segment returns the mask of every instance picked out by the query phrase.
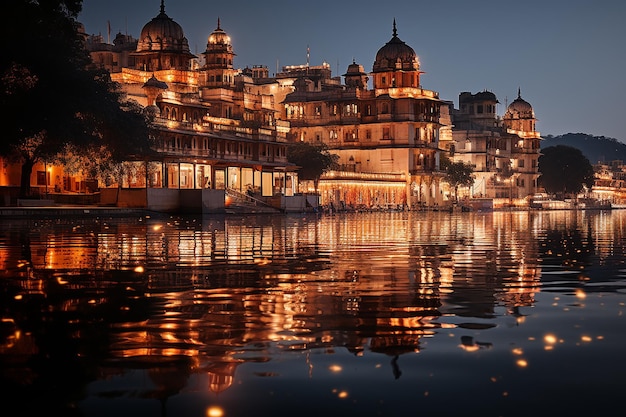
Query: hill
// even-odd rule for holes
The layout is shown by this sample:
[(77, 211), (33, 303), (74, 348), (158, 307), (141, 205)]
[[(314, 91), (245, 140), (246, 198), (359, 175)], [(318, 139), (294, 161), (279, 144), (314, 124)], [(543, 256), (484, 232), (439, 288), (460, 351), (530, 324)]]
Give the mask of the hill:
[(626, 162), (626, 144), (615, 139), (602, 136), (594, 136), (582, 133), (567, 133), (567, 134), (555, 136), (549, 135), (544, 138), (541, 143), (541, 149), (546, 148), (551, 146), (562, 145), (570, 146), (579, 149), (587, 158), (591, 164), (595, 164), (599, 162), (605, 162), (619, 160)]

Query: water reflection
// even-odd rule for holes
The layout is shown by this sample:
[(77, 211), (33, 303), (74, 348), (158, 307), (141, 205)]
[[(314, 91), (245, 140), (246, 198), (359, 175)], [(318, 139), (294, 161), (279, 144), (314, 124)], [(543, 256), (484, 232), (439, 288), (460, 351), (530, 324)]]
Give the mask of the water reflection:
[[(2, 272), (2, 339), (0, 348), (3, 380), (13, 387), (7, 393), (29, 414), (55, 411), (103, 415), (107, 412), (164, 415), (174, 406), (172, 415), (198, 415), (175, 401), (184, 395), (207, 407), (214, 400), (208, 394), (257, 396), (256, 405), (269, 407), (290, 391), (293, 401), (312, 379), (322, 385), (332, 375), (345, 375), (353, 359), (341, 355), (377, 362), (370, 375), (352, 375), (345, 389), (333, 388), (336, 400), (354, 396), (362, 381), (415, 379), (414, 359), (424, 352), (458, 362), (460, 353), (492, 352), (501, 360), (502, 349), (515, 356), (515, 368), (529, 367), (528, 351), (521, 344), (543, 338), (538, 333), (511, 341), (506, 329), (537, 326), (526, 322), (532, 308), (551, 306), (537, 301), (541, 291), (575, 298), (566, 308), (582, 307), (585, 294), (595, 292), (624, 294), (624, 214), (619, 212), (497, 212), (493, 213), (376, 213), (329, 216), (270, 216), (197, 218), (143, 217), (134, 219), (34, 220), (5, 223), (0, 234)], [(265, 397), (253, 389), (261, 381), (271, 381), (272, 393)], [(396, 398), (396, 405), (376, 405), (377, 414), (391, 415), (384, 410), (409, 406)], [(382, 388), (374, 394), (360, 394), (360, 404), (372, 395), (387, 399), (395, 394)], [(247, 406), (230, 400), (231, 415), (244, 415)], [(445, 416), (448, 405), (445, 401), (432, 406)], [(491, 375), (488, 379), (495, 385), (505, 377)], [(490, 407), (499, 407), (501, 391)], [(559, 336), (545, 346), (559, 346)], [(322, 396), (321, 405), (334, 403)], [(464, 380), (454, 371), (454, 382)], [(341, 363), (327, 363), (338, 356)]]

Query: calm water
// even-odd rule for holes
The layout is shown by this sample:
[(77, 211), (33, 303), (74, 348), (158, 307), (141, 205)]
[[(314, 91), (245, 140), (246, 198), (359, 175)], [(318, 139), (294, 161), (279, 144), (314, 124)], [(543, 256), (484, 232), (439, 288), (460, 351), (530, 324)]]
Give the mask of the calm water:
[(199, 218), (149, 217), (126, 219), (0, 220), (1, 374), (3, 415), (61, 416), (201, 416), (623, 416), (626, 369), (626, 210), (608, 212), (376, 213), (321, 216), (302, 215)]

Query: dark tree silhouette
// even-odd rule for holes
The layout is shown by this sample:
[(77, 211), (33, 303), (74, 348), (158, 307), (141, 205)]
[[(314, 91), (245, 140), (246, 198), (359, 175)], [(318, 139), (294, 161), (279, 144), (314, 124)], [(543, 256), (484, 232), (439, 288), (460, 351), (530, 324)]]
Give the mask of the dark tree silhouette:
[(313, 181), (315, 190), (317, 191), (319, 179), (323, 173), (335, 167), (337, 162), (338, 156), (330, 153), (327, 146), (323, 144), (317, 145), (304, 142), (297, 142), (289, 145), (287, 149), (287, 155), (288, 161), (298, 166), (298, 175), (299, 179)]
[[(76, 150), (105, 147), (111, 158), (122, 159), (123, 155), (140, 153), (150, 148), (149, 132), (147, 120), (139, 106), (126, 101), (118, 85), (113, 83), (105, 70), (90, 68), (91, 59), (84, 46), (84, 39), (76, 19), (82, 7), (82, 0), (51, 0), (43, 1), (7, 0), (3, 5), (3, 18), (12, 24), (0, 25), (0, 35), (5, 41), (0, 59), (0, 111), (3, 123), (3, 139), (0, 143), (0, 154), (22, 165), (20, 194), (23, 198), (30, 194), (30, 176), (34, 163), (50, 160), (68, 144)], [(15, 39), (15, 27), (20, 29), (19, 41)]]
[(562, 145), (557, 145), (543, 149), (538, 161), (538, 168), (541, 175), (539, 179), (539, 184), (549, 193), (559, 196), (573, 196), (582, 191), (585, 185), (589, 190), (593, 185), (594, 181), (594, 174), (592, 165), (579, 149), (570, 146)]
[(471, 165), (460, 162), (447, 162), (445, 165), (445, 180), (454, 188), (454, 197), (455, 201), (458, 201), (457, 195), (459, 186), (465, 186), (470, 187), (474, 183), (473, 168)]

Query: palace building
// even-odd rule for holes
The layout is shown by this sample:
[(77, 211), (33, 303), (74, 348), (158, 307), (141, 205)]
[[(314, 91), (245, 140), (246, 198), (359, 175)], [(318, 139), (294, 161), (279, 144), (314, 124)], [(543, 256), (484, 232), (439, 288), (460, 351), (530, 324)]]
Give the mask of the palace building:
[[(230, 200), (252, 203), (287, 211), (315, 207), (319, 204), (337, 209), (435, 209), (452, 205), (452, 196), (439, 162), (445, 157), (472, 165), (475, 183), (458, 195), (494, 207), (504, 205), (528, 205), (528, 197), (536, 193), (541, 137), (535, 129), (536, 120), (532, 106), (518, 95), (502, 117), (497, 116), (497, 99), (492, 92), (460, 93), (458, 110), (451, 102), (440, 99), (438, 92), (422, 87), (420, 60), (414, 49), (400, 39), (394, 18), (390, 40), (379, 48), (370, 72), (353, 60), (342, 76), (333, 76), (329, 64), (286, 66), (272, 77), (263, 65), (236, 69), (233, 46), (219, 19), (207, 38), (206, 50), (197, 56), (191, 52), (182, 27), (166, 14), (163, 0), (158, 14), (144, 25), (138, 38), (119, 32), (112, 42), (99, 35), (83, 35), (94, 65), (107, 69), (129, 97), (154, 116), (153, 130), (156, 156), (149, 161), (128, 161), (124, 179), (95, 184), (93, 179), (63, 173), (62, 167), (35, 167), (32, 183), (59, 199), (63, 193), (81, 193), (98, 188), (100, 204), (143, 207), (161, 211), (224, 211)], [(338, 166), (322, 175), (316, 190), (311, 182), (298, 180), (297, 167), (287, 161), (287, 146), (294, 141), (325, 145), (338, 159)], [(12, 181), (0, 177), (0, 185)]]
[[(442, 108), (448, 106), (439, 97), (437, 92), (422, 88), (420, 62), (414, 50), (399, 38), (394, 20), (391, 39), (378, 50), (371, 74), (367, 74), (362, 65), (352, 62), (344, 75), (345, 85), (338, 85), (329, 77), (318, 81), (304, 72), (294, 82), (295, 91), (287, 95), (284, 102), (286, 120), (291, 124), (291, 140), (326, 144), (331, 152), (339, 156), (339, 169), (326, 173), (318, 184), (322, 203), (342, 207), (417, 207), (421, 205), (435, 206), (443, 204), (442, 175), (439, 169), (440, 152), (439, 141)], [(370, 75), (372, 79), (373, 89), (367, 89)]]
[[(190, 52), (182, 27), (167, 15), (162, 0), (160, 13), (144, 26), (134, 48), (125, 48), (112, 59), (108, 53), (108, 45), (87, 42), (95, 65), (101, 65), (110, 70), (112, 79), (120, 84), (129, 97), (139, 103), (155, 115), (154, 132), (157, 142), (156, 150), (160, 156), (159, 160), (151, 161), (141, 174), (132, 177), (122, 186), (132, 188), (148, 187), (154, 199), (146, 204), (176, 210), (180, 205), (180, 197), (166, 190), (222, 190), (222, 194), (209, 191), (195, 195), (205, 203), (208, 199), (219, 200), (225, 191), (238, 196), (254, 193), (262, 201), (278, 195), (292, 196), (297, 188), (296, 167), (288, 163), (286, 155), (288, 124), (277, 117), (277, 99), (282, 88), (279, 83), (255, 83), (250, 75), (233, 67), (234, 52), (229, 36), (222, 28), (218, 18), (217, 28), (208, 35), (206, 50), (199, 58)], [(117, 70), (108, 63), (117, 60), (128, 63)]]
[(459, 194), (467, 199), (473, 199), (476, 205), (483, 203), (489, 207), (508, 206), (528, 206), (533, 195), (537, 192), (538, 164), (541, 136), (536, 130), (536, 119), (532, 106), (521, 97), (519, 89), (517, 98), (507, 106), (506, 112), (502, 118), (496, 115), (497, 97), (491, 92), (485, 91), (474, 94), (465, 91), (459, 95), (459, 109), (453, 109), (451, 113), (452, 129), (452, 141), (445, 145), (453, 161), (469, 164), (474, 168), (474, 183), (469, 189), (459, 190)]

